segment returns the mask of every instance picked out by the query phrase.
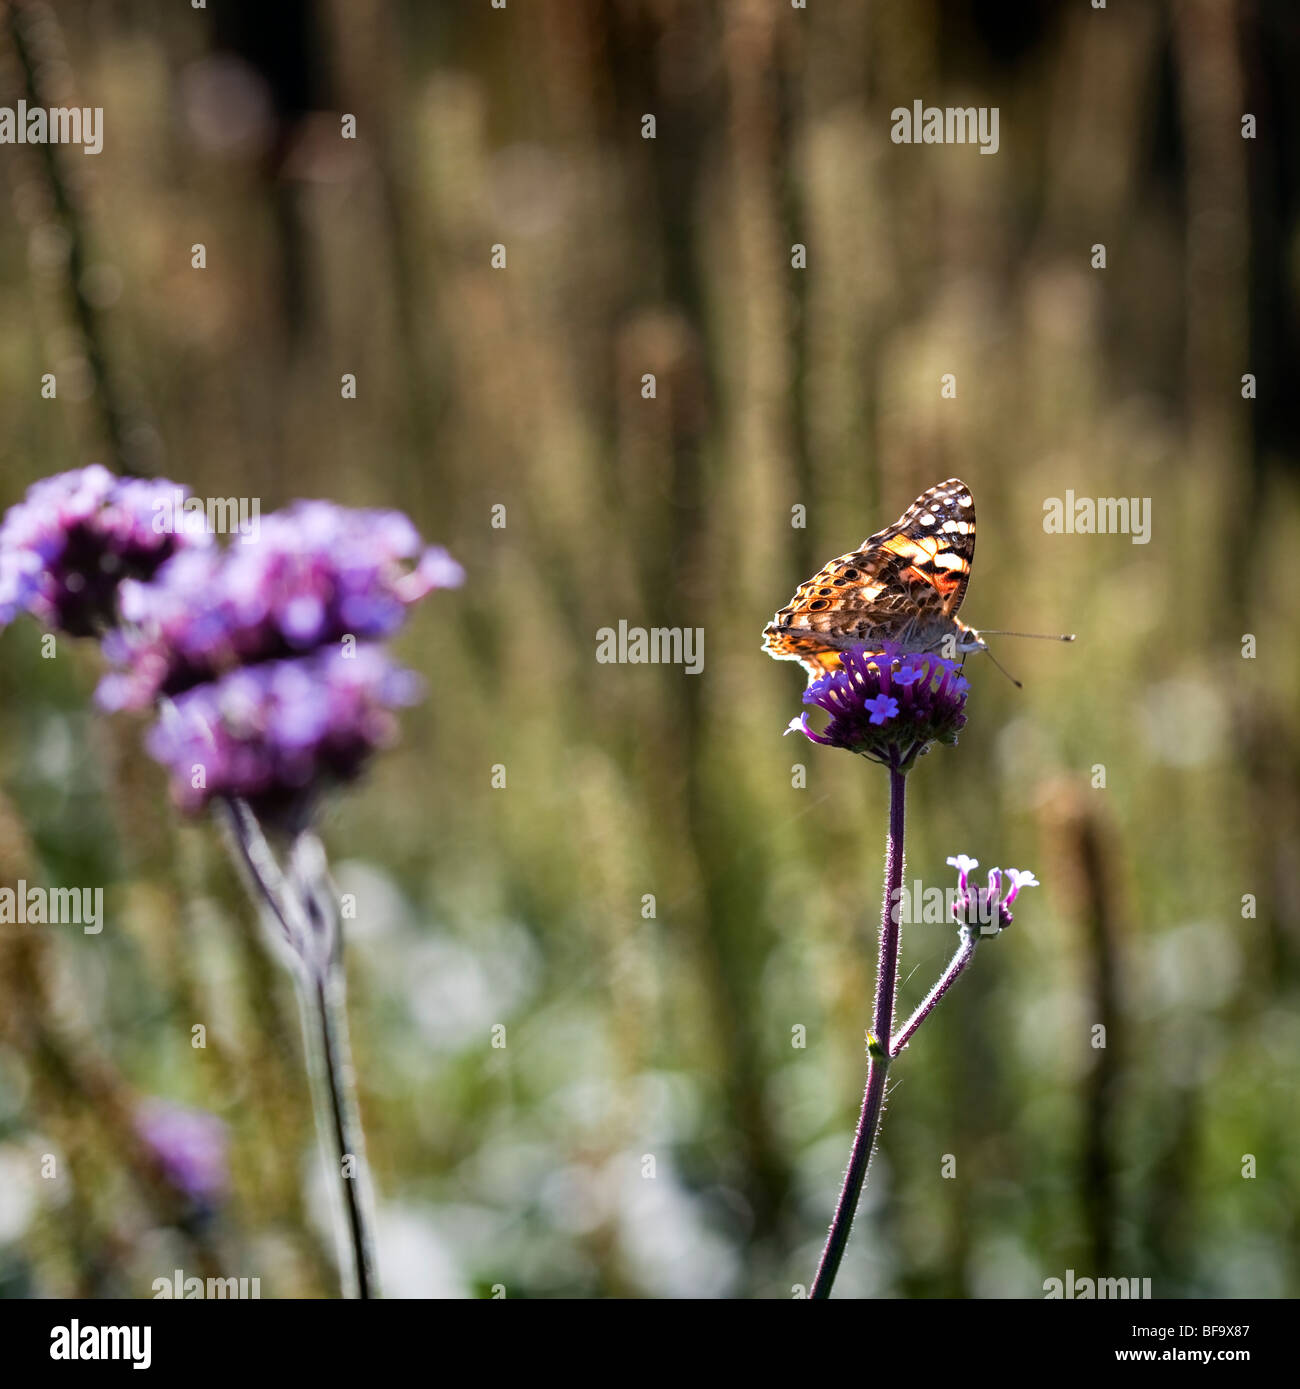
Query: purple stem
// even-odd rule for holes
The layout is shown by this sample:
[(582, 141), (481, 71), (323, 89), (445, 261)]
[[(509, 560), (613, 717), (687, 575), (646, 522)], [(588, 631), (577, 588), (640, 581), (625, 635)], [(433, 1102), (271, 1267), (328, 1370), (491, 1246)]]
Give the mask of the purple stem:
[(963, 972), (973, 959), (978, 941), (978, 934), (966, 927), (962, 933), (960, 944), (944, 973), (890, 1044), (890, 1057), (896, 1057), (908, 1043), (917, 1029)]
[(906, 773), (890, 768), (890, 816), (885, 885), (872, 1031), (868, 1038), (869, 1068), (860, 1118), (841, 1194), (810, 1294), (811, 1301), (828, 1298), (844, 1252), (871, 1157), (883, 1107), (886, 1077), (891, 1057), (889, 1041), (892, 1031), (897, 988), (900, 935), (900, 892), (903, 874)]

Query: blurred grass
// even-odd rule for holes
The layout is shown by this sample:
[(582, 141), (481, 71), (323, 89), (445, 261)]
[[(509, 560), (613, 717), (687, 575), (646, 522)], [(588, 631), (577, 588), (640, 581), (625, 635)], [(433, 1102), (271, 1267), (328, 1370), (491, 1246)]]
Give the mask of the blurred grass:
[[(1297, 776), (1296, 422), (1285, 373), (1297, 333), (1295, 19), (1284, 5), (1153, 4), (1135, 12), (927, 3), (885, 8), (641, 2), (431, 7), (372, 1), (197, 13), (154, 5), (23, 4), (45, 82), (105, 111), (104, 153), (59, 152), (76, 226), (60, 215), (37, 151), (0, 150), (9, 215), (0, 220), (0, 500), (9, 505), (35, 477), (113, 455), (67, 280), (73, 238), (124, 423), (120, 463), (272, 507), (304, 494), (403, 509), (469, 568), (465, 589), (427, 603), (398, 645), (431, 689), (366, 783), (332, 806), (324, 828), (342, 886), (359, 900), (349, 959), (357, 1066), (381, 1201), (381, 1257), (392, 1292), (782, 1296), (811, 1277), (861, 1097), (886, 794), (876, 769), (778, 735), (799, 706), (800, 678), (758, 651), (760, 628), (800, 581), (951, 473), (967, 480), (980, 506), (979, 554), (964, 615), (977, 625), (1078, 632), (1075, 647), (1000, 643), (1023, 693), (977, 660), (968, 733), (911, 780), (908, 880), (948, 887), (947, 854), (1034, 866), (1043, 882), (901, 1061), (843, 1292), (1034, 1297), (1048, 1276), (1151, 1276), (1157, 1295), (1296, 1296)], [(23, 623), (0, 636), (3, 878), (106, 885), (104, 934), (5, 934), (0, 1067), (0, 1289), (147, 1295), (152, 1278), (211, 1259), (278, 1296), (332, 1289), (292, 997), (261, 947), (211, 827), (176, 825), (135, 723), (90, 715), (96, 657), (63, 641), (50, 661)], [(140, 1183), (114, 1107), (70, 1081), (60, 1057), (82, 1062), (117, 1099), (155, 1093), (213, 1109), (232, 1126), (236, 1192), (214, 1227), (196, 1235)], [(888, 112), (914, 100), (1000, 107), (1002, 150), (891, 145)], [(619, 622), (704, 628), (705, 670), (595, 663), (596, 629)], [(1045, 535), (1041, 507), (1064, 493), (1151, 498), (1153, 539)], [(952, 947), (946, 927), (906, 934), (904, 1008), (926, 989)], [(9, 43), (0, 62), (5, 105), (24, 80)], [(44, 1151), (62, 1155), (57, 1182), (32, 1177)], [(1259, 139), (1240, 140), (1240, 111), (1259, 111)], [(338, 111), (356, 114), (359, 139), (340, 141)]]

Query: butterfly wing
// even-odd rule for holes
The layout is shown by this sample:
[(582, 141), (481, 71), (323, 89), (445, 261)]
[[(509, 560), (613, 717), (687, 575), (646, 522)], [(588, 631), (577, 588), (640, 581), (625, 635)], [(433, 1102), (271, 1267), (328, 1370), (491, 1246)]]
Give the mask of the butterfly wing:
[(839, 668), (841, 650), (857, 643), (876, 647), (888, 639), (931, 650), (930, 642), (958, 628), (956, 616), (968, 585), (975, 541), (975, 508), (969, 488), (953, 477), (923, 492), (896, 522), (869, 537), (858, 550), (840, 556), (799, 587), (790, 603), (778, 612), (764, 632), (764, 649), (776, 659), (799, 660), (813, 677)]
[(926, 608), (937, 607), (947, 618), (954, 618), (965, 596), (973, 560), (976, 534), (975, 511), (972, 493), (961, 480), (952, 477), (921, 494), (894, 525), (870, 537), (861, 548), (867, 553), (878, 547), (895, 557), (899, 563), (896, 578), (912, 599)]

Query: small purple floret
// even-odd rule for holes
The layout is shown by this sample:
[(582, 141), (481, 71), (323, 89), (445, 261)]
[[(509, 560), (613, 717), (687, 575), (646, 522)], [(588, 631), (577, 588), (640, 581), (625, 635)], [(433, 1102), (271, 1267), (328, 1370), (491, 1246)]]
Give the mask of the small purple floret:
[(870, 722), (874, 725), (882, 726), (899, 713), (899, 705), (897, 699), (882, 694), (871, 700), (865, 701), (863, 706), (870, 716)]

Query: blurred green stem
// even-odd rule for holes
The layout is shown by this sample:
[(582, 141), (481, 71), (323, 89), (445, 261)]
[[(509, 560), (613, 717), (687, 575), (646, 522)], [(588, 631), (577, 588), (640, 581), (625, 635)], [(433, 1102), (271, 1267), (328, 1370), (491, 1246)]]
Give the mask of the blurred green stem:
[(903, 877), (906, 773), (890, 768), (890, 820), (872, 1032), (868, 1036), (869, 1068), (860, 1118), (846, 1175), (829, 1234), (810, 1294), (812, 1300), (828, 1299), (844, 1252), (871, 1157), (883, 1108), (887, 1074), (892, 1056), (890, 1045), (897, 989), (900, 934), (900, 891)]
[(292, 842), (289, 875), (284, 874), (258, 820), (246, 802), (235, 799), (223, 803), (230, 845), (255, 897), (267, 907), (281, 933), (272, 940), (288, 946), (300, 1007), (315, 1119), (322, 1152), (334, 1160), (331, 1179), (340, 1181), (347, 1236), (340, 1239), (340, 1268), (345, 1296), (368, 1299), (379, 1296), (373, 1232), (373, 1208), (348, 1030), (341, 925), (322, 844), (311, 831), (301, 831)]
[(317, 1078), (313, 1086), (314, 1106), (324, 1152), (333, 1157), (341, 1185), (347, 1232), (347, 1258), (341, 1258), (345, 1295), (368, 1300), (379, 1295), (374, 1248), (373, 1229), (368, 1191), (364, 1191), (366, 1167), (363, 1130), (360, 1123), (350, 1047), (342, 966), (332, 968), (316, 980), (314, 988), (302, 987), (300, 993), (309, 1047), (314, 1032), (319, 1062), (313, 1069)]

